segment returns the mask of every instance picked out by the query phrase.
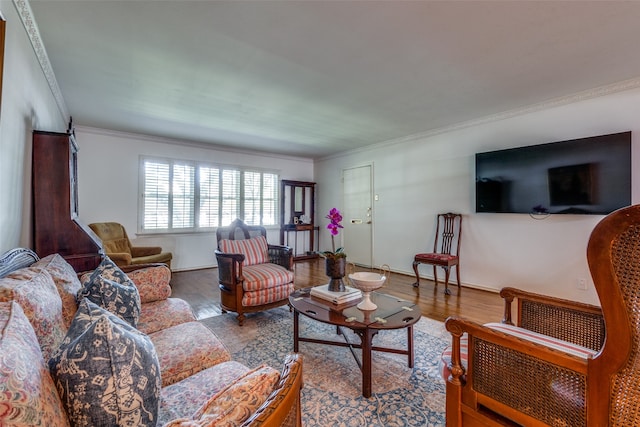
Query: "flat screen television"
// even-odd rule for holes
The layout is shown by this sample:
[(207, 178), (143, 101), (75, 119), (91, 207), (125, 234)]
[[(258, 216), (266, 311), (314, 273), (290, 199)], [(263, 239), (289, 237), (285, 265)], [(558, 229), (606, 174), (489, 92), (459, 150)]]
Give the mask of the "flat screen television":
[(476, 212), (546, 214), (590, 214), (605, 215), (617, 209), (631, 204), (631, 132), (619, 133), (510, 149), (479, 153), (475, 154), (476, 198)]

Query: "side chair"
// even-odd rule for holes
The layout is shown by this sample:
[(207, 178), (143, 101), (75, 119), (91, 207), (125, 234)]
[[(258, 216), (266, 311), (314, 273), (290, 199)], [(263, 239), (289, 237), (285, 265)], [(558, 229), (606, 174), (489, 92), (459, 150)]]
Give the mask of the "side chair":
[(413, 263), (413, 268), (416, 278), (416, 282), (412, 285), (419, 288), (420, 282), (420, 278), (418, 270), (419, 264), (428, 264), (433, 266), (433, 273), (436, 286), (438, 285), (437, 267), (445, 269), (445, 294), (450, 296), (451, 292), (448, 287), (450, 272), (453, 267), (456, 267), (457, 286), (460, 288), (460, 246), (462, 215), (457, 213), (452, 213), (437, 214), (436, 233), (432, 252), (428, 253), (420, 253), (415, 255)]
[[(443, 375), (446, 380), (446, 418), (448, 427), (473, 426), (569, 426), (574, 427), (637, 426), (640, 419), (640, 269), (640, 204), (615, 211), (600, 221), (591, 233), (586, 250), (587, 260), (601, 307), (531, 293), (511, 288), (502, 289), (501, 295), (505, 301), (505, 315), (502, 322), (482, 325), (460, 318), (450, 317), (445, 322), (446, 328), (452, 335), (452, 346), (443, 352)], [(512, 318), (511, 303), (517, 299), (517, 315)]]
[(249, 226), (239, 219), (235, 219), (228, 227), (219, 227), (216, 232), (217, 246), (215, 252), (218, 268), (219, 287), (221, 299), (221, 308), (223, 313), (229, 311), (237, 313), (238, 323), (242, 326), (247, 313), (257, 312), (288, 304), (288, 297), (294, 291), (293, 250), (288, 246), (268, 244), (266, 229), (261, 226)]

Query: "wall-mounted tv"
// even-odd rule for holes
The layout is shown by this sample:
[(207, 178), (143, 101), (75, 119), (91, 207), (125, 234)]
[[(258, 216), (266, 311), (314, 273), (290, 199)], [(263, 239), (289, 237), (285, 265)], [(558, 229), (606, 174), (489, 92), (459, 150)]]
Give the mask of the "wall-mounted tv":
[(475, 157), (476, 185), (476, 212), (547, 214), (590, 214), (605, 215), (617, 209), (631, 204), (631, 132), (619, 133), (496, 151), (477, 153)]

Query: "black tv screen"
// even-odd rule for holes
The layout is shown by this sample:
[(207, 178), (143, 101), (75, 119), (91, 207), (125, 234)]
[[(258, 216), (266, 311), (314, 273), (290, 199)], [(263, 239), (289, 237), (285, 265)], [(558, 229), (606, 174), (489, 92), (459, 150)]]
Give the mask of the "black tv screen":
[(476, 212), (547, 214), (590, 214), (605, 215), (617, 209), (631, 204), (631, 131), (613, 134), (481, 153), (475, 155), (476, 179)]

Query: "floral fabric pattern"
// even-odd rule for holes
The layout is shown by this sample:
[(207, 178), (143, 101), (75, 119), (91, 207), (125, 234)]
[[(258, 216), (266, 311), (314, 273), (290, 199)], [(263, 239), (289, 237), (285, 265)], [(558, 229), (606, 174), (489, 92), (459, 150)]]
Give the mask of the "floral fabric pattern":
[(62, 427), (69, 426), (65, 411), (43, 358), (36, 336), (20, 305), (15, 302), (2, 302), (0, 308), (0, 425), (5, 426), (13, 425), (36, 426), (58, 426)]
[(128, 276), (138, 289), (140, 295), (141, 303), (145, 303), (168, 299), (171, 295), (171, 288), (170, 284), (171, 274), (171, 270), (165, 266), (151, 266), (129, 272)]
[(60, 344), (66, 332), (62, 316), (62, 302), (52, 278), (45, 269), (27, 267), (11, 273), (0, 280), (0, 301), (16, 301), (21, 307), (33, 328), (41, 348), (43, 358), (47, 360)]
[(205, 326), (198, 322), (188, 322), (153, 333), (150, 337), (155, 347), (159, 358), (163, 387), (184, 379), (202, 370), (231, 359), (230, 354), (220, 340)]
[(140, 319), (138, 323), (137, 328), (144, 333), (149, 334), (177, 325), (188, 322), (195, 321), (196, 318), (190, 305), (184, 300), (177, 298), (169, 298), (165, 300), (142, 304), (141, 308)]
[(231, 425), (239, 425), (258, 409), (274, 389), (280, 378), (278, 371), (266, 365), (262, 365), (239, 378), (211, 398), (194, 414), (193, 419), (207, 421), (208, 426)]
[(49, 272), (53, 279), (62, 301), (62, 314), (65, 328), (68, 328), (74, 316), (77, 309), (77, 295), (81, 287), (80, 281), (74, 269), (63, 257), (58, 254), (52, 254), (43, 258), (31, 265), (32, 268), (42, 268)]
[(123, 284), (99, 275), (92, 274), (90, 281), (84, 284), (78, 295), (78, 299), (87, 298), (96, 304), (128, 322), (131, 326), (136, 327), (140, 316), (141, 308), (140, 296), (137, 289), (134, 285)]
[(123, 320), (85, 299), (80, 304), (77, 313), (59, 350), (49, 362), (49, 367), (62, 400), (65, 404), (70, 421), (76, 426), (93, 426), (102, 425), (125, 426), (155, 426), (157, 422), (158, 406), (161, 384), (159, 363), (151, 340)]
[(199, 372), (190, 377), (166, 387), (161, 390), (159, 413), (159, 426), (180, 418), (189, 418), (215, 394), (250, 370), (244, 365), (235, 361), (229, 361), (214, 366)]

